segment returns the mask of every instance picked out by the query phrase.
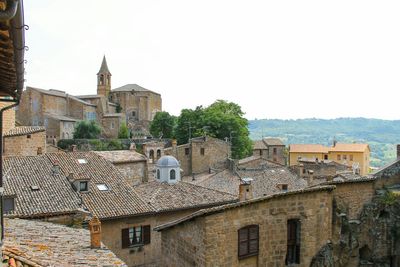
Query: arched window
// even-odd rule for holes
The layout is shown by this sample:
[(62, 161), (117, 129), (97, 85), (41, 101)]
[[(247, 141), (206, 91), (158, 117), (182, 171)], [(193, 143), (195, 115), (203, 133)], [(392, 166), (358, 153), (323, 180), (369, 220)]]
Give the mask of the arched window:
[(149, 154), (149, 158), (153, 160), (154, 160), (154, 150), (150, 150)]
[(161, 156), (161, 151), (159, 148), (157, 151), (157, 158), (159, 159)]
[(102, 85), (104, 84), (104, 76), (102, 73), (100, 76), (100, 82), (99, 80), (101, 86)]
[(170, 171), (170, 180), (175, 180), (176, 178), (176, 173), (174, 169), (173, 169), (171, 170)]
[(160, 177), (160, 171), (161, 170), (157, 169), (157, 178), (159, 181)]

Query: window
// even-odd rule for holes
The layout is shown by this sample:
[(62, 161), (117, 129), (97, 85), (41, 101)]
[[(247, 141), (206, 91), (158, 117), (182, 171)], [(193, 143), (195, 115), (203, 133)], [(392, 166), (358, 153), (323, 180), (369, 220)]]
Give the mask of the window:
[(185, 148), (185, 155), (189, 155), (189, 151), (190, 153), (189, 149), (190, 148)]
[(154, 150), (150, 150), (149, 155), (150, 159), (154, 159)]
[(347, 160), (347, 155), (343, 155), (343, 160)]
[(5, 197), (3, 200), (4, 213), (10, 213), (8, 212), (14, 211), (15, 208), (14, 197)]
[(324, 155), (324, 160), (328, 160), (328, 155)]
[(86, 119), (89, 120), (96, 120), (96, 112), (86, 112)]
[(341, 155), (337, 155), (337, 160), (340, 161), (341, 159)]
[(132, 117), (136, 117), (136, 111), (132, 111)]
[(296, 219), (292, 219), (287, 221), (287, 247), (286, 264), (299, 264), (300, 262), (300, 220)]
[(88, 183), (87, 181), (83, 181), (79, 183), (79, 191), (88, 191)]
[(261, 156), (263, 155), (263, 151), (261, 149), (259, 152), (260, 157)]
[(242, 228), (238, 230), (238, 255), (239, 259), (240, 259), (255, 255), (258, 255), (258, 247), (259, 243), (258, 239), (259, 233), (259, 226), (257, 225), (251, 225)]
[(30, 133), (29, 135), (28, 133), (27, 138), (30, 139), (31, 137)]
[(176, 173), (174, 169), (173, 169), (171, 170), (170, 171), (170, 180), (175, 180), (176, 178)]
[(99, 190), (102, 191), (108, 191), (109, 189), (107, 185), (105, 184), (98, 184), (96, 185)]
[(157, 151), (157, 158), (159, 159), (161, 156), (161, 151), (159, 148)]
[(111, 122), (110, 128), (113, 129), (114, 129), (115, 125), (114, 126), (114, 122)]
[(349, 160), (352, 161), (353, 161), (353, 155), (349, 155)]
[(136, 246), (140, 246), (151, 243), (150, 242), (150, 225), (147, 225), (143, 226), (139, 226), (122, 229), (122, 248), (127, 248)]
[(32, 185), (30, 186), (31, 190), (32, 191), (39, 191), (39, 187), (36, 185)]
[(273, 155), (276, 155), (277, 153), (277, 148), (273, 148)]
[(78, 163), (81, 164), (86, 164), (87, 162), (87, 160), (85, 159), (78, 159)]
[(160, 179), (160, 171), (161, 170), (157, 169), (157, 179)]
[(200, 154), (204, 156), (205, 154), (205, 148), (200, 148)]
[(288, 190), (288, 185), (286, 184), (282, 184), (282, 191), (287, 192)]

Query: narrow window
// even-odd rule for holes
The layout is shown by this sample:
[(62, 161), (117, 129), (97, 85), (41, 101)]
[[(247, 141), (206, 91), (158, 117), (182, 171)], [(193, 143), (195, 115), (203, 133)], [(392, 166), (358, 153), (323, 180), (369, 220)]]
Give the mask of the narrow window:
[(288, 190), (288, 185), (286, 184), (282, 184), (282, 191), (287, 192)]
[(176, 178), (176, 173), (174, 169), (173, 169), (171, 170), (170, 171), (170, 180), (175, 180)]
[(150, 159), (153, 159), (154, 161), (154, 150), (150, 150), (149, 155)]
[(79, 191), (88, 191), (88, 183), (87, 181), (83, 181), (79, 183)]
[(159, 181), (160, 177), (160, 171), (161, 170), (157, 169), (157, 178)]
[(259, 152), (260, 157), (261, 156), (263, 155), (263, 151), (261, 149)]
[(122, 248), (126, 248), (145, 245), (150, 243), (150, 235), (151, 237), (150, 229), (150, 225), (147, 225), (143, 226), (137, 226), (124, 229), (122, 229)]
[(29, 135), (28, 133), (27, 138), (30, 139), (31, 137), (30, 133)]
[(341, 155), (337, 155), (337, 160), (340, 161), (341, 159)]
[(6, 214), (11, 212), (14, 211), (15, 207), (14, 198), (12, 197), (5, 197), (3, 201), (4, 209), (4, 213), (6, 213)]
[(157, 151), (157, 158), (158, 160), (161, 156), (161, 151), (159, 148)]
[(287, 247), (286, 264), (299, 264), (300, 262), (300, 220), (296, 219), (292, 219), (287, 221)]
[(113, 129), (114, 129), (115, 125), (114, 126), (114, 122), (111, 122), (110, 128)]
[(343, 155), (343, 160), (347, 160), (347, 155)]
[(276, 155), (277, 153), (277, 148), (273, 148), (273, 155)]
[(189, 155), (189, 148), (185, 148), (185, 155)]
[(200, 151), (200, 153), (203, 157), (205, 154), (205, 148), (201, 148)]
[(328, 160), (328, 155), (324, 155), (324, 160)]
[(349, 160), (352, 161), (353, 161), (353, 155), (349, 155)]
[(238, 255), (239, 259), (245, 258), (251, 256), (258, 255), (259, 239), (259, 229), (258, 225), (251, 225), (242, 228), (238, 230)]
[(132, 117), (136, 117), (136, 111), (132, 111)]

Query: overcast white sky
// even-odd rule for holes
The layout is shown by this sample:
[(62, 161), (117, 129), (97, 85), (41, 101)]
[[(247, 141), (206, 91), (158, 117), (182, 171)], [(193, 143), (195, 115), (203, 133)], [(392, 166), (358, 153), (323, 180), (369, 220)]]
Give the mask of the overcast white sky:
[(117, 1), (81, 0), (64, 1), (58, 0), (25, 0), (25, 21), (31, 28), (26, 33), (27, 46), (31, 49), (25, 54), (28, 61), (26, 68), (27, 85), (48, 89), (52, 88), (64, 90), (71, 94), (96, 94), (96, 76), (105, 53), (111, 73), (113, 88), (129, 83), (135, 83), (162, 94), (163, 109), (177, 116), (182, 108), (194, 108), (198, 105), (209, 105), (218, 98), (239, 103), (248, 119), (277, 118), (304, 118), (369, 117), (387, 119), (400, 119), (399, 105), (400, 73), (400, 1), (338, 0), (334, 1), (284, 0), (268, 1), (204, 0), (200, 1), (178, 0), (121, 0)]

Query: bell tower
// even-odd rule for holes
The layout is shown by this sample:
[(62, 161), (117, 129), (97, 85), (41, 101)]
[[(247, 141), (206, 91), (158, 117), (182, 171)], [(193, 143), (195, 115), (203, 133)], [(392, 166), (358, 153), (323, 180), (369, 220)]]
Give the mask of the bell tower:
[(97, 74), (97, 93), (98, 95), (102, 95), (108, 97), (109, 94), (111, 90), (111, 74), (108, 68), (106, 59), (104, 54), (102, 63), (99, 71)]

